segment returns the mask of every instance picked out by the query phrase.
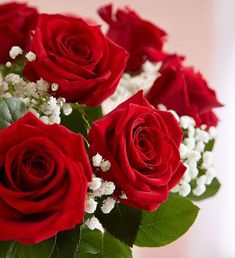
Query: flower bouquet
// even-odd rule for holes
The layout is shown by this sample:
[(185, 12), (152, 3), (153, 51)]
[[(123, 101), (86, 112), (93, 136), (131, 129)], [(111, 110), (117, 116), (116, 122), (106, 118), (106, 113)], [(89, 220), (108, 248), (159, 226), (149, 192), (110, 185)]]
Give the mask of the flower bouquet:
[(221, 107), (214, 91), (210, 89), (201, 74), (183, 64), (184, 57), (163, 51), (166, 32), (150, 22), (143, 19), (129, 8), (119, 9), (114, 15), (111, 4), (98, 9), (99, 16), (109, 25), (105, 35), (95, 21), (78, 17), (55, 14), (39, 14), (35, 8), (20, 3), (8, 3), (0, 6), (0, 69), (1, 73), (0, 90), (0, 257), (37, 258), (132, 257), (132, 245), (144, 247), (159, 247), (173, 242), (188, 230), (196, 219), (199, 209), (194, 202), (208, 198), (216, 194), (220, 186), (214, 172), (212, 151), (216, 136), (216, 127), (218, 120), (212, 108)]

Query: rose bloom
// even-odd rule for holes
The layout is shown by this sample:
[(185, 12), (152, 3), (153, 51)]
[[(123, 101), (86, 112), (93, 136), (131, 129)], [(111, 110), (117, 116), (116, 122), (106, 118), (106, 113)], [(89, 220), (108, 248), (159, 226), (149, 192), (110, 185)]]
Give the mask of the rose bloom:
[[(111, 161), (111, 167), (109, 171), (105, 172), (100, 171), (98, 175), (106, 180), (115, 182), (116, 190), (115, 196), (122, 203), (136, 208), (148, 210), (154, 210), (164, 201), (168, 198), (168, 193), (179, 181), (182, 177), (186, 169), (180, 159), (179, 148), (183, 135), (182, 131), (173, 115), (169, 112), (161, 111), (157, 110), (150, 105), (143, 96), (143, 91), (136, 94), (120, 105), (110, 113), (93, 123), (88, 138), (90, 145), (90, 155), (92, 156), (98, 153), (107, 160)], [(123, 190), (128, 199), (119, 198)]]
[(88, 182), (91, 178), (91, 169), (84, 145), (82, 136), (76, 134), (57, 124), (51, 125), (46, 125), (38, 119), (31, 113), (27, 113), (24, 117), (19, 120), (8, 127), (0, 131), (0, 166), (1, 170), (0, 183), (0, 240), (15, 240), (27, 244), (37, 243), (54, 235), (59, 231), (68, 230), (81, 223), (84, 216), (85, 206), (85, 199)]
[(29, 7), (25, 4), (15, 3), (11, 3), (0, 5), (0, 42), (1, 46), (0, 57), (0, 63), (4, 63), (9, 60), (9, 51), (13, 45), (21, 46), (20, 47), (25, 50), (29, 42), (30, 37), (30, 33), (35, 27), (38, 15), (37, 10), (34, 8)]
[(210, 88), (199, 72), (195, 72), (192, 67), (186, 67), (182, 65), (182, 58), (173, 54), (164, 61), (160, 69), (160, 77), (157, 78), (149, 92), (147, 93), (146, 97), (149, 102), (156, 107), (160, 104), (164, 104), (169, 109), (175, 110), (179, 116), (186, 115), (193, 117), (195, 119), (197, 126), (204, 124), (208, 126), (216, 126), (218, 122), (218, 118), (213, 111), (213, 108), (220, 107), (222, 106), (217, 99), (215, 91)]
[(126, 62), (128, 54), (124, 49), (118, 46), (102, 34), (99, 26), (90, 25), (85, 21), (79, 18), (65, 16), (56, 14), (52, 15), (42, 14), (39, 18), (32, 44), (31, 50), (36, 54), (37, 58), (35, 62), (29, 62), (26, 66), (24, 73), (28, 79), (35, 80), (41, 77), (51, 83), (56, 83), (60, 86), (55, 93), (57, 97), (64, 97), (69, 102), (77, 102), (90, 106), (94, 106), (98, 105), (109, 96), (113, 94), (116, 88), (126, 66)]
[(154, 62), (161, 60), (166, 56), (162, 51), (163, 44), (165, 40), (166, 34), (163, 30), (158, 27), (150, 22), (145, 20), (140, 17), (133, 11), (128, 8), (122, 9), (118, 9), (114, 17), (112, 13), (112, 5), (108, 5), (99, 9), (98, 12), (101, 17), (109, 26), (107, 36), (115, 42), (126, 49), (130, 54), (126, 70), (131, 72), (138, 71), (143, 63), (147, 60)]

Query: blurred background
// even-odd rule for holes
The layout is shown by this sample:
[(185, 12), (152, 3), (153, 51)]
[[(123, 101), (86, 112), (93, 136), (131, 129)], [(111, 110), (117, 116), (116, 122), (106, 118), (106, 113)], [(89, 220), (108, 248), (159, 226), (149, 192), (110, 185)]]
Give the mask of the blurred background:
[[(113, 1), (115, 7), (127, 5), (134, 9), (143, 17), (155, 23), (168, 32), (168, 42), (166, 48), (168, 50), (186, 55), (188, 64), (192, 65), (202, 72), (207, 79), (211, 87), (216, 89), (220, 100), (226, 106), (217, 112), (221, 120), (218, 130), (218, 139), (216, 144), (215, 159), (217, 174), (222, 184), (221, 190), (217, 196), (212, 199), (199, 203), (201, 209), (197, 220), (189, 232), (180, 239), (167, 247), (157, 248), (152, 249), (148, 248), (141, 249), (135, 247), (134, 254), (134, 258), (144, 258), (142, 257), (154, 258), (235, 258), (235, 246), (234, 242), (235, 222), (235, 174), (234, 167), (235, 153), (234, 149), (235, 143), (235, 26), (235, 0), (229, 0), (131, 0), (127, 1), (121, 0), (33, 0), (18, 0), (18, 2), (27, 2), (31, 5), (35, 6), (42, 12), (57, 13), (74, 13), (81, 16), (95, 18), (101, 22), (96, 13), (98, 7)], [(11, 2), (8, 0), (0, 0), (0, 3)]]

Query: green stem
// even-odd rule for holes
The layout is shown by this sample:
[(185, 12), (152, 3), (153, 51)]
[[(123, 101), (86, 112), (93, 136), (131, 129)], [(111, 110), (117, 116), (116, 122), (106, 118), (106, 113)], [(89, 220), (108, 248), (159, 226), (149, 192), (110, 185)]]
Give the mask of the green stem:
[(87, 116), (82, 106), (83, 105), (76, 104), (75, 106), (81, 115), (82, 118), (86, 129), (88, 133), (90, 131), (91, 127), (91, 126), (87, 118)]

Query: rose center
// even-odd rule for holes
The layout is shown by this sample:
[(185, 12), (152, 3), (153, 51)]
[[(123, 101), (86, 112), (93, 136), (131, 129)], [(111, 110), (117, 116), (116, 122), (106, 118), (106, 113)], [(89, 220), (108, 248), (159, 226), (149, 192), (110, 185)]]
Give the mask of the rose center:
[(31, 161), (29, 167), (31, 167), (32, 170), (31, 170), (34, 175), (37, 176), (44, 176), (46, 173), (46, 167), (43, 160), (41, 159), (43, 158), (38, 158), (38, 159)]
[(45, 176), (48, 172), (47, 158), (42, 154), (30, 153), (31, 152), (27, 153), (24, 159), (23, 163), (25, 167), (29, 174), (38, 178), (41, 178)]

